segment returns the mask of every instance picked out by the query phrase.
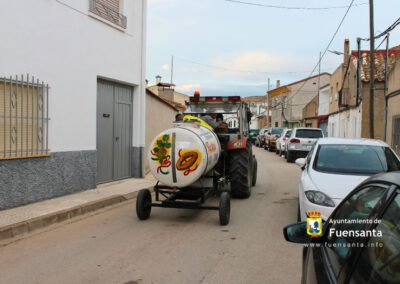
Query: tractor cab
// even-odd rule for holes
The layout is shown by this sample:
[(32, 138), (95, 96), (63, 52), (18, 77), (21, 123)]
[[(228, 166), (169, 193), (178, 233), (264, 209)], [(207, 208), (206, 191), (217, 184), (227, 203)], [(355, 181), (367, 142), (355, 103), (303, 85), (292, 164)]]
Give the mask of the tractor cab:
[(188, 107), (184, 114), (201, 118), (210, 119), (210, 117), (215, 120), (218, 124), (214, 129), (221, 143), (222, 150), (245, 148), (250, 131), (249, 123), (250, 119), (250, 111), (248, 105), (242, 101), (239, 96), (223, 96), (201, 97), (198, 92), (194, 95), (187, 104)]

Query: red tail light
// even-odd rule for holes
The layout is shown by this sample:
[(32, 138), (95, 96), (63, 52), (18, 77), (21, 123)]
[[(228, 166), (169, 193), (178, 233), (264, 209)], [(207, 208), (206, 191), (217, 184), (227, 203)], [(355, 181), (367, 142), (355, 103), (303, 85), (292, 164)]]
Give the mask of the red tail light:
[(301, 140), (297, 139), (294, 138), (290, 140), (290, 143), (300, 143), (300, 141)]

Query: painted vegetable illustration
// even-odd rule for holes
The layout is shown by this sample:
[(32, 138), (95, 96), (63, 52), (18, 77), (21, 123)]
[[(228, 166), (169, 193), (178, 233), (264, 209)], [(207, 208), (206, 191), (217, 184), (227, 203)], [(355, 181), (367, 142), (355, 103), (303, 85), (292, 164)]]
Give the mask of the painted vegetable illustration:
[(158, 161), (159, 165), (157, 169), (157, 172), (166, 175), (170, 172), (167, 170), (171, 165), (171, 160), (170, 162), (171, 157), (170, 154), (171, 144), (171, 140), (170, 135), (166, 134), (165, 135), (157, 137), (154, 147), (151, 151), (152, 156), (154, 156), (150, 158), (154, 161)]

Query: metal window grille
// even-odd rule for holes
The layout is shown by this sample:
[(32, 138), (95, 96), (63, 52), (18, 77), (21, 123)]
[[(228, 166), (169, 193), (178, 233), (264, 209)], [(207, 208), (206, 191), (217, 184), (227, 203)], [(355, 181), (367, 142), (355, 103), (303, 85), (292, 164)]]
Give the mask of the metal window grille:
[(49, 93), (49, 86), (43, 82), (41, 82), (28, 74), (26, 77), (22, 76), (18, 77), (0, 78), (0, 160), (37, 157), (44, 157), (49, 155), (48, 142), (48, 113), (49, 107), (48, 103)]
[(107, 1), (103, 0), (89, 0), (89, 11), (114, 24), (126, 29), (127, 25), (127, 17), (115, 10), (114, 6), (117, 6), (115, 5), (111, 6)]

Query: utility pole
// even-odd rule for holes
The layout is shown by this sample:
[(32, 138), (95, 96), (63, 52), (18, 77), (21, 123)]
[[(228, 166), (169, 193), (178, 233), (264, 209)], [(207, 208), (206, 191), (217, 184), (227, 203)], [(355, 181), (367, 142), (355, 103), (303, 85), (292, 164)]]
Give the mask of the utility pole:
[(386, 36), (386, 44), (385, 63), (385, 74), (384, 93), (384, 101), (385, 99), (384, 108), (384, 134), (383, 141), (387, 142), (387, 118), (388, 100), (387, 96), (388, 86), (388, 77), (389, 57), (389, 38), (390, 34), (388, 33)]
[(373, 0), (369, 0), (370, 16), (370, 92), (369, 103), (370, 117), (369, 115), (370, 121), (370, 138), (374, 138), (374, 104), (375, 82), (375, 48), (374, 27), (374, 5)]
[(320, 79), (321, 73), (321, 59), (322, 61), (321, 55), (321, 51), (319, 54), (319, 68), (318, 73), (319, 71), (318, 82), (318, 86), (317, 97), (318, 95), (317, 100), (317, 110), (316, 108), (317, 116), (318, 116), (319, 105), (320, 95), (320, 83), (321, 77)]
[(174, 62), (174, 58), (172, 55), (171, 60), (171, 84), (173, 84), (173, 76)]

